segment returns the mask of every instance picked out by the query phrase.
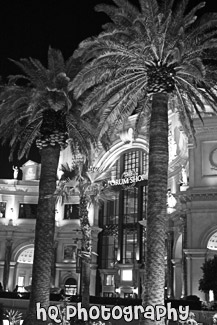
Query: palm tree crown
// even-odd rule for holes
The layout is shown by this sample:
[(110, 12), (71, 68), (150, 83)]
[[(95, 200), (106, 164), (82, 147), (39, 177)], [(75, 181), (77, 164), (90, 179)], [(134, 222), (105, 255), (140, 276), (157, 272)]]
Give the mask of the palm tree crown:
[(138, 114), (138, 120), (145, 114), (149, 113), (149, 104), (152, 99), (152, 95), (156, 93), (170, 93), (170, 100), (173, 104), (175, 98), (176, 108), (187, 131), (193, 132), (191, 118), (194, 111), (200, 116), (204, 109), (204, 104), (209, 104), (216, 112), (215, 103), (217, 97), (213, 88), (216, 82), (216, 73), (210, 61), (216, 56), (207, 51), (217, 48), (216, 35), (217, 13), (207, 13), (197, 19), (196, 12), (204, 6), (205, 2), (200, 3), (186, 14), (186, 11), (189, 1), (181, 1), (174, 4), (174, 0), (164, 1), (160, 4), (155, 0), (139, 0), (140, 8), (133, 6), (129, 1), (113, 0), (116, 5), (97, 5), (96, 10), (106, 13), (112, 21), (104, 26), (105, 31), (95, 38), (88, 39), (82, 42), (75, 53), (77, 57), (82, 55), (87, 64), (70, 84), (75, 90), (76, 98), (95, 85), (94, 90), (88, 95), (84, 103), (83, 113), (93, 110), (103, 111), (99, 127), (100, 135), (104, 134), (110, 127), (122, 122), (125, 117), (131, 115), (135, 108)]
[(80, 120), (80, 104), (74, 100), (72, 92), (68, 88), (69, 83), (75, 76), (80, 66), (78, 61), (71, 57), (65, 62), (62, 53), (58, 50), (49, 48), (48, 55), (48, 68), (44, 67), (38, 59), (23, 59), (14, 62), (25, 74), (21, 75), (10, 76), (8, 85), (5, 86), (1, 95), (0, 116), (1, 124), (0, 137), (4, 143), (10, 139), (11, 151), (11, 159), (15, 149), (19, 148), (18, 154), (18, 158), (22, 158), (25, 154), (28, 155), (30, 149), (35, 140), (38, 148), (41, 149), (49, 145), (54, 146), (58, 143), (63, 150), (67, 145), (68, 139), (73, 139), (70, 143), (73, 151), (79, 146), (85, 153), (89, 152), (91, 139), (94, 142), (93, 132), (91, 132), (90, 124), (84, 119)]

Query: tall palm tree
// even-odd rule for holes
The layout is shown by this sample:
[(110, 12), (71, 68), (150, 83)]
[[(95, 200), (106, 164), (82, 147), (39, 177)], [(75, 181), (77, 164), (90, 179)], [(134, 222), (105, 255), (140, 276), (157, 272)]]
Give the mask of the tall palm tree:
[(62, 53), (58, 50), (49, 48), (48, 53), (48, 68), (44, 67), (38, 59), (23, 59), (15, 62), (25, 75), (10, 76), (8, 84), (5, 87), (0, 96), (1, 103), (0, 108), (0, 138), (3, 143), (10, 141), (11, 151), (11, 160), (14, 152), (18, 152), (19, 159), (28, 154), (31, 147), (35, 142), (40, 151), (41, 159), (41, 173), (39, 185), (39, 194), (35, 233), (35, 247), (32, 280), (32, 288), (28, 314), (24, 324), (36, 324), (41, 323), (36, 321), (36, 303), (40, 302), (42, 307), (47, 308), (49, 304), (50, 282), (55, 226), (55, 198), (51, 195), (56, 191), (57, 170), (59, 159), (60, 151), (67, 146), (67, 140), (69, 141), (73, 152), (79, 146), (86, 154), (90, 148), (90, 141), (94, 139), (89, 125), (86, 119), (80, 120), (80, 106), (74, 101), (72, 92), (68, 88), (69, 82), (72, 81), (78, 70), (79, 66), (78, 61), (70, 57), (65, 63)]
[(92, 227), (89, 216), (90, 207), (98, 205), (102, 202), (114, 199), (115, 192), (108, 188), (107, 181), (110, 177), (110, 170), (106, 170), (102, 171), (100, 168), (88, 167), (88, 162), (82, 162), (74, 165), (71, 169), (68, 164), (62, 166), (63, 173), (56, 191), (56, 197), (63, 202), (68, 199), (69, 196), (78, 194), (80, 198), (80, 225), (82, 236), (82, 247), (80, 256), (82, 264), (81, 270), (81, 284), (82, 306), (89, 310), (89, 298), (90, 276), (90, 265), (92, 256), (95, 252), (92, 251)]
[(205, 1), (190, 9), (188, 0), (175, 1), (139, 0), (138, 7), (126, 0), (113, 0), (114, 5), (99, 4), (96, 9), (107, 14), (111, 21), (104, 25), (104, 31), (96, 37), (88, 39), (82, 42), (74, 54), (77, 58), (82, 58), (86, 65), (69, 85), (74, 89), (75, 97), (87, 94), (83, 107), (83, 115), (91, 110), (97, 111), (100, 117), (99, 130), (100, 137), (133, 113), (137, 113), (137, 123), (147, 123), (149, 127), (149, 183), (147, 217), (147, 276), (145, 282), (144, 303), (148, 305), (164, 305), (164, 293), (165, 273), (164, 269), (166, 202), (168, 170), (168, 108), (175, 103), (175, 110), (179, 116), (185, 130), (194, 138), (194, 134), (192, 118), (195, 113), (202, 119), (205, 105), (209, 105), (214, 112), (217, 98), (214, 88), (216, 81), (216, 72), (212, 65), (216, 61), (214, 51), (217, 47), (216, 37), (217, 33), (217, 13), (207, 13), (197, 18), (197, 11), (205, 6)]

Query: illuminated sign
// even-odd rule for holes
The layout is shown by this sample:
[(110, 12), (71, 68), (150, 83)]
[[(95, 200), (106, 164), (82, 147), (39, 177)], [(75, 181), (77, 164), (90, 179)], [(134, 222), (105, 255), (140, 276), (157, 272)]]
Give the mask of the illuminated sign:
[(121, 185), (125, 187), (130, 187), (134, 186), (137, 182), (141, 182), (142, 181), (147, 180), (147, 176), (145, 174), (139, 175), (134, 171), (127, 171), (129, 172), (125, 172), (122, 174), (122, 178), (118, 179), (113, 179), (108, 181), (108, 185), (113, 186)]

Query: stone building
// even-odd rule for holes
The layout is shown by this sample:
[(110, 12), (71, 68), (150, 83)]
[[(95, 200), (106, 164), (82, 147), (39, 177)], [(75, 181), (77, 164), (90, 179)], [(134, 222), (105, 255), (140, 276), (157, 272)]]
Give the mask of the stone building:
[[(183, 131), (176, 115), (170, 112), (169, 139), (168, 220), (165, 259), (166, 274), (165, 285), (165, 293), (168, 298), (178, 298), (188, 295), (196, 295), (204, 300), (204, 294), (198, 290), (198, 282), (201, 277), (201, 266), (205, 259), (214, 255), (217, 245), (217, 118), (212, 116), (204, 117), (204, 125), (195, 118), (196, 144), (190, 142)], [(103, 168), (112, 167), (110, 186), (117, 185), (119, 191), (114, 201), (109, 201), (101, 207), (95, 207), (89, 211), (93, 240), (93, 249), (99, 256), (93, 255), (91, 266), (91, 279), (90, 294), (105, 296), (140, 297), (144, 273), (144, 268), (146, 213), (146, 207), (148, 183), (147, 175), (148, 171), (148, 136), (145, 128), (141, 128), (139, 133), (135, 132), (135, 116), (132, 116), (120, 131), (113, 135), (110, 144), (106, 150), (102, 148), (92, 154), (93, 166)], [(38, 188), (40, 173), (40, 165), (28, 160), (22, 167), (22, 180), (12, 179), (0, 179), (0, 281), (10, 291), (18, 284), (20, 292), (26, 290), (31, 284), (32, 263), (34, 252), (34, 232), (38, 195)], [(52, 270), (51, 286), (55, 288), (65, 288), (68, 294), (76, 294), (80, 292), (80, 263), (78, 255), (81, 245), (81, 235), (79, 225), (79, 198), (77, 194), (70, 198), (69, 202), (62, 204), (58, 203), (56, 207), (56, 220), (54, 258)], [(61, 153), (60, 164), (64, 162), (72, 163), (72, 158), (68, 149)]]

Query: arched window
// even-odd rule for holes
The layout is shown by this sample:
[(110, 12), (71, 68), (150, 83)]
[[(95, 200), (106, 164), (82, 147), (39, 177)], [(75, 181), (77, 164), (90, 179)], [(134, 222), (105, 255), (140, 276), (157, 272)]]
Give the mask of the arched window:
[(34, 253), (34, 249), (33, 244), (32, 246), (25, 249), (18, 255), (17, 260), (18, 265), (17, 266), (17, 272), (16, 283), (18, 286), (18, 291), (20, 292), (27, 291), (25, 290), (30, 291), (31, 289), (32, 272), (32, 268)]
[(211, 250), (217, 250), (217, 232), (215, 232), (210, 238), (207, 244), (207, 248)]
[(72, 278), (68, 278), (65, 282), (65, 291), (66, 295), (76, 295), (77, 293), (77, 283), (76, 279)]
[(30, 248), (28, 248), (21, 252), (19, 256), (18, 257), (17, 262), (27, 264), (33, 264), (34, 250), (34, 248), (32, 247)]

